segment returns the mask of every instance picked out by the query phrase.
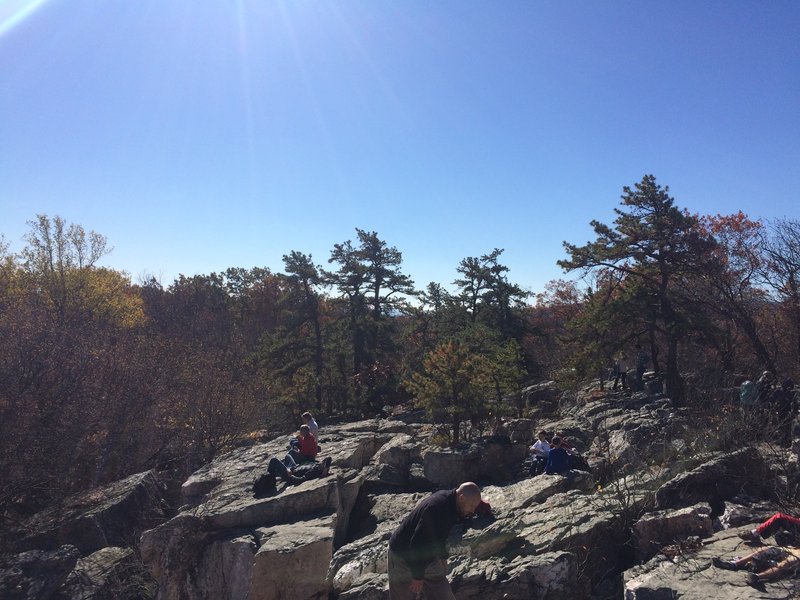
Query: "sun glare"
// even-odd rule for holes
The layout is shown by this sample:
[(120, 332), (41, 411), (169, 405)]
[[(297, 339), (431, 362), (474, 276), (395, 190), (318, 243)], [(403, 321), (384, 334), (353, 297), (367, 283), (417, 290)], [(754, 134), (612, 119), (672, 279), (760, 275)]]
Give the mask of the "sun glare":
[(0, 0), (0, 36), (9, 31), (15, 26), (23, 21), (40, 7), (45, 4), (46, 0)]

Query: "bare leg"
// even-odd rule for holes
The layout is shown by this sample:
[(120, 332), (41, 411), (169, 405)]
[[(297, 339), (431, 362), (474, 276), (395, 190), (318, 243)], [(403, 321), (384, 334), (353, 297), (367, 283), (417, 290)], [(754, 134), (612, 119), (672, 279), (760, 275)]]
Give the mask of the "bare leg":
[(771, 581), (779, 578), (787, 572), (798, 566), (800, 562), (800, 558), (795, 556), (791, 556), (783, 560), (773, 567), (756, 574), (756, 575), (760, 581)]

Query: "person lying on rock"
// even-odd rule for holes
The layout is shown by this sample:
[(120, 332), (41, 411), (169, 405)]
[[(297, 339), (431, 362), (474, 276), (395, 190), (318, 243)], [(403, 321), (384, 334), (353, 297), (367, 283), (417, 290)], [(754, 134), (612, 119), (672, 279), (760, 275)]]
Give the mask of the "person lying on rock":
[(746, 556), (729, 560), (723, 560), (717, 556), (712, 559), (712, 564), (718, 568), (728, 570), (737, 570), (750, 567), (756, 568), (756, 572), (751, 572), (746, 575), (746, 582), (752, 586), (759, 587), (765, 582), (775, 581), (784, 575), (800, 568), (800, 547), (765, 546)]
[(766, 538), (774, 535), (777, 542), (781, 545), (785, 545), (800, 546), (800, 518), (795, 517), (778, 511), (756, 528), (740, 533), (739, 536), (746, 541), (760, 541), (761, 538)]
[(552, 447), (548, 455), (548, 458), (544, 473), (548, 474), (562, 474), (570, 469), (571, 461), (570, 455), (562, 445), (561, 438), (556, 436), (552, 440)]
[(421, 500), (405, 518), (391, 536), (389, 543), (388, 562), (389, 600), (411, 600), (423, 591), (426, 600), (455, 600), (454, 596), (446, 576), (448, 555), (446, 547), (446, 540), (453, 525), (477, 514), (490, 513), (492, 507), (481, 499), (480, 489), (474, 482), (464, 482), (456, 489), (438, 491)]
[(323, 478), (329, 474), (332, 458), (327, 456), (321, 463), (315, 461), (303, 463), (299, 465), (293, 462), (291, 458), (287, 456), (288, 459), (281, 460), (275, 457), (271, 458), (268, 464), (267, 471), (276, 477), (280, 477), (286, 481), (289, 485), (296, 485), (312, 479)]
[(298, 464), (308, 461), (314, 461), (318, 452), (317, 442), (308, 425), (305, 424), (300, 426), (299, 432), (297, 434), (298, 443), (290, 449), (288, 455)]

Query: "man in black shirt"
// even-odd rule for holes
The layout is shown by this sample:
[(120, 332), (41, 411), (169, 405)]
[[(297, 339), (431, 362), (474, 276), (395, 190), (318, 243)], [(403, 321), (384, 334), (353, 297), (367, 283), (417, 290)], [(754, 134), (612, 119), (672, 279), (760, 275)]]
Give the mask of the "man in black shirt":
[(390, 537), (388, 565), (390, 600), (410, 600), (424, 589), (426, 600), (455, 600), (446, 575), (446, 541), (451, 528), (456, 522), (473, 516), (480, 507), (489, 510), (488, 504), (481, 501), (480, 488), (474, 483), (467, 481), (454, 490), (444, 490), (436, 492), (421, 500)]

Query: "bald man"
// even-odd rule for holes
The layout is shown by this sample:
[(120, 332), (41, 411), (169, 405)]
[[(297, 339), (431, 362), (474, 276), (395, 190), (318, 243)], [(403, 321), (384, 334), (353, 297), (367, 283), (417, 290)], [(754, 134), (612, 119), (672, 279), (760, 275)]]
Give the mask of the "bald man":
[(453, 525), (459, 521), (472, 517), (482, 504), (480, 489), (475, 483), (465, 482), (456, 489), (438, 491), (420, 501), (390, 537), (388, 565), (390, 600), (411, 600), (419, 592), (424, 591), (426, 600), (455, 600), (446, 576), (447, 568), (446, 540)]

